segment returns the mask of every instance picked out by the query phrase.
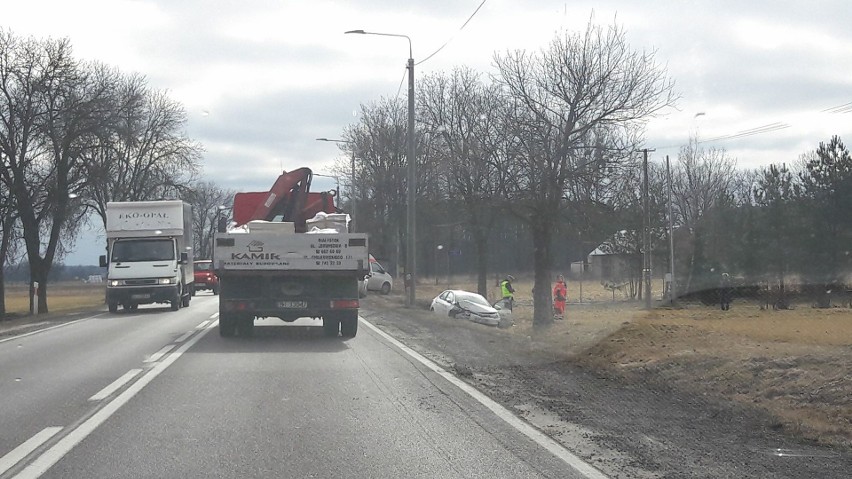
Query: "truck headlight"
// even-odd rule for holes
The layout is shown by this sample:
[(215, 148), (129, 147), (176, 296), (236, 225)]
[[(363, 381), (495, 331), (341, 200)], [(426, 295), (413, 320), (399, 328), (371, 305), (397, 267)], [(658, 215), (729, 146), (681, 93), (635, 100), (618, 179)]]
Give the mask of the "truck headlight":
[(114, 287), (123, 285), (124, 281), (122, 280), (111, 280), (108, 285)]
[(158, 280), (158, 284), (162, 285), (175, 284), (175, 282), (173, 278), (161, 278)]

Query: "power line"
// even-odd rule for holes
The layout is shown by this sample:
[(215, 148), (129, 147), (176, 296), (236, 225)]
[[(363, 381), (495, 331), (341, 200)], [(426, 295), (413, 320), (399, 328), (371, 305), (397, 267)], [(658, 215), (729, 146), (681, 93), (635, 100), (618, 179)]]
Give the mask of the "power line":
[(698, 142), (700, 143), (741, 138), (780, 130), (790, 128), (790, 125), (786, 123), (777, 122), (750, 129), (745, 130), (732, 134), (724, 135), (703, 140)]
[[(419, 65), (425, 62), (434, 56), (450, 43), (455, 37), (455, 34), (431, 54), (422, 60), (416, 63), (415, 65)], [(472, 14), (468, 18), (461, 26), (458, 31), (461, 32), (466, 26), (473, 18), (478, 12), (486, 2), (488, 0), (482, 0), (482, 1)]]
[(395, 103), (398, 102), (401, 91), (401, 89), (405, 80), (406, 76), (408, 73), (407, 66), (406, 68), (403, 75), (399, 85), (397, 95), (396, 93)]
[(847, 103), (843, 104), (821, 110), (822, 112), (837, 113), (847, 113), (852, 112), (852, 101)]

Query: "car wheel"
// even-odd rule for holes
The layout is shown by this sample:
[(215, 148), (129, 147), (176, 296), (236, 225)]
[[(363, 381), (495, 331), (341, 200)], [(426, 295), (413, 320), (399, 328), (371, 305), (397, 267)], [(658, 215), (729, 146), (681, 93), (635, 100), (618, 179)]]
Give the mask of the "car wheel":
[(358, 325), (358, 315), (356, 310), (352, 312), (348, 312), (341, 320), (340, 325), (340, 329), (341, 335), (345, 338), (353, 338), (357, 335)]
[(382, 284), (381, 291), (382, 294), (385, 295), (389, 294), (391, 290), (391, 284), (386, 282)]
[(323, 316), (323, 325), (324, 335), (328, 337), (337, 337), (338, 333), (340, 329), (341, 323), (339, 318), (335, 316)]

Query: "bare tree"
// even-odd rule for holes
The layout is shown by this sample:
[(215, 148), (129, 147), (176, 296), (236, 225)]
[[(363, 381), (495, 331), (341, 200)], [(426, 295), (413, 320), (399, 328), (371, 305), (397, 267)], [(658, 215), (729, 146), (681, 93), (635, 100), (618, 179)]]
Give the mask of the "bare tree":
[(107, 91), (104, 84), (105, 78), (96, 71), (83, 70), (71, 56), (71, 48), (67, 40), (20, 40), (7, 31), (0, 34), (0, 101), (3, 105), (0, 132), (0, 153), (4, 157), (3, 180), (10, 188), (20, 220), (32, 280), (39, 283), (39, 313), (47, 313), (47, 278), (55, 258), (62, 253), (61, 240), (70, 238), (80, 216), (78, 206), (70, 200), (85, 185), (85, 176), (80, 174), (80, 150), (85, 146), (84, 138), (90, 135), (103, 119), (100, 107)]
[[(17, 210), (14, 202), (14, 197), (3, 180), (2, 176), (0, 176), (0, 320), (6, 314), (5, 299), (5, 268), (7, 263), (11, 256), (15, 251), (15, 247), (20, 237), (20, 229), (18, 226)], [(5, 169), (5, 162), (0, 154), (0, 163)]]
[(678, 223), (683, 226), (689, 235), (687, 278), (684, 291), (692, 291), (694, 277), (708, 269), (704, 264), (704, 230), (701, 220), (722, 200), (732, 195), (733, 177), (731, 173), (736, 167), (735, 161), (728, 157), (725, 150), (713, 148), (706, 149), (701, 146), (697, 138), (691, 138), (689, 144), (682, 147), (672, 173), (673, 204)]
[(135, 75), (121, 77), (118, 83), (114, 106), (118, 120), (97, 148), (90, 149), (87, 165), (90, 185), (86, 195), (94, 209), (106, 226), (106, 204), (111, 201), (140, 201), (182, 196), (199, 171), (199, 162), (202, 150), (200, 145), (186, 136), (183, 129), (187, 121), (184, 109), (179, 103), (169, 98), (165, 92), (148, 90), (145, 78)]
[(449, 200), (452, 204), (457, 200), (463, 215), (459, 218), (473, 238), (477, 252), (478, 292), (487, 297), (487, 276), (488, 240), (497, 212), (493, 205), (499, 194), (498, 170), (495, 166), (497, 153), (499, 149), (499, 111), (498, 104), (501, 100), (499, 87), (483, 84), (478, 73), (466, 68), (457, 68), (449, 75), (441, 73), (426, 77), (421, 83), (419, 105), (421, 112), (419, 116), (427, 131), (434, 132), (435, 139), (433, 143), (434, 163), (441, 166), (448, 185)]
[(652, 115), (674, 103), (673, 83), (667, 79), (664, 69), (655, 62), (654, 53), (632, 51), (627, 44), (623, 28), (616, 26), (603, 28), (590, 22), (584, 33), (557, 35), (548, 48), (536, 53), (518, 51), (495, 55), (498, 82), (502, 84), (513, 100), (505, 131), (514, 145), (514, 155), (503, 160), (510, 210), (530, 226), (533, 239), (535, 276), (534, 325), (545, 326), (552, 322), (550, 288), (551, 244), (556, 223), (554, 217), (571, 182), (582, 176), (600, 185), (610, 164), (625, 160), (625, 150), (633, 147), (637, 129)]
[(405, 214), (406, 182), (406, 112), (404, 103), (390, 99), (382, 99), (377, 102), (361, 106), (360, 122), (348, 126), (343, 135), (359, 155), (357, 176), (358, 180), (359, 228), (363, 231), (371, 231), (374, 240), (371, 245), (378, 256), (393, 257), (399, 265), (398, 252), (402, 241)]
[(194, 255), (196, 259), (210, 259), (212, 255), (212, 243), (217, 221), (220, 215), (228, 215), (222, 210), (229, 208), (232, 204), (235, 192), (231, 190), (226, 190), (211, 181), (202, 181), (191, 185), (186, 200), (193, 205), (193, 219)]

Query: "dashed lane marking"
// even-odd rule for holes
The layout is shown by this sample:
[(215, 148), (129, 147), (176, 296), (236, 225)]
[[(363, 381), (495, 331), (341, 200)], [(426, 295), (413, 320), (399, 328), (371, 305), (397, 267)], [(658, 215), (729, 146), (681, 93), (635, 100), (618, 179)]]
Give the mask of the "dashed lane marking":
[(0, 460), (0, 476), (7, 471), (36, 449), (43, 444), (60, 431), (62, 430), (62, 427), (47, 427), (42, 430), (26, 441), (5, 455)]
[(184, 341), (193, 334), (196, 332), (192, 330), (188, 331), (173, 342), (177, 343), (181, 343)]
[(123, 375), (94, 395), (88, 399), (90, 401), (99, 401), (108, 397), (139, 374), (143, 369), (132, 369)]
[(145, 363), (150, 363), (155, 362), (159, 360), (166, 354), (178, 345), (174, 344), (170, 344), (165, 346), (160, 350), (155, 353), (148, 358), (143, 361)]
[(215, 326), (215, 322), (182, 345), (179, 349), (157, 364), (125, 390), (74, 429), (64, 436), (16, 475), (16, 479), (34, 479), (39, 477), (47, 471), (67, 454), (78, 444), (124, 405), (203, 337)]

